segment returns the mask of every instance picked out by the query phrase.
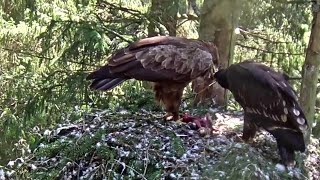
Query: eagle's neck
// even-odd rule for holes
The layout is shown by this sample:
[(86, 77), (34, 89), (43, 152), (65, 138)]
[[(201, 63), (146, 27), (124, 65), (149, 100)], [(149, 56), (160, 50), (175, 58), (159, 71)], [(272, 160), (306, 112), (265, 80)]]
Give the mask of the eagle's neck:
[(220, 70), (214, 74), (214, 77), (216, 80), (223, 88), (228, 89), (229, 89), (229, 86), (227, 78), (227, 74), (225, 69), (221, 69), (223, 70)]

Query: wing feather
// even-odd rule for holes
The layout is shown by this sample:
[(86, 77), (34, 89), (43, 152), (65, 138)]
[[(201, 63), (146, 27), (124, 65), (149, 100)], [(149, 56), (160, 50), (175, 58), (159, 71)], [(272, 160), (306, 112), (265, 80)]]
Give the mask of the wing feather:
[[(160, 79), (174, 81), (189, 81), (206, 73), (209, 73), (215, 62), (217, 62), (218, 55), (216, 47), (212, 44), (207, 43), (197, 40), (174, 37), (159, 36), (140, 40), (130, 45), (126, 48), (120, 50), (112, 56), (107, 65), (110, 66), (110, 71), (116, 73), (123, 73), (130, 74), (133, 79), (135, 74), (139, 74), (139, 78), (143, 78), (141, 73), (150, 73), (150, 71), (155, 71), (151, 73), (158, 76), (154, 78), (158, 80)], [(143, 72), (135, 73), (132, 73), (132, 69), (136, 69)], [(166, 73), (168, 73), (172, 76), (169, 79)], [(153, 78), (148, 77), (149, 80)], [(130, 71), (130, 73), (126, 72)]]
[(236, 100), (239, 102), (246, 112), (260, 115), (265, 117), (264, 121), (271, 121), (280, 126), (289, 126), (299, 131), (303, 131), (307, 129), (308, 125), (302, 110), (301, 110), (297, 101), (296, 96), (291, 86), (282, 74), (274, 71), (269, 67), (259, 64), (259, 66), (254, 63), (245, 62), (235, 65), (231, 65), (228, 69), (227, 75), (229, 80), (230, 89), (234, 95)]

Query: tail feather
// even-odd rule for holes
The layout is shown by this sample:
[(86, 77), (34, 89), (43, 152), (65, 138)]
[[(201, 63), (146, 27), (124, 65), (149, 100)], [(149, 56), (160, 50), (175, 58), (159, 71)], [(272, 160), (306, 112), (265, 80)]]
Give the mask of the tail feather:
[(127, 79), (119, 78), (108, 78), (104, 79), (95, 79), (90, 86), (91, 89), (98, 90), (110, 90), (112, 89), (126, 80)]
[(88, 75), (86, 79), (88, 80), (97, 79), (113, 78), (114, 74), (113, 76), (112, 73), (110, 71), (109, 66), (104, 66), (98, 69), (99, 70), (94, 71)]
[(118, 75), (114, 74), (110, 71), (109, 66), (104, 66), (99, 69), (89, 74), (86, 79), (89, 80), (93, 80), (93, 81), (90, 86), (91, 89), (98, 90), (110, 90), (123, 82), (128, 78), (120, 77)]

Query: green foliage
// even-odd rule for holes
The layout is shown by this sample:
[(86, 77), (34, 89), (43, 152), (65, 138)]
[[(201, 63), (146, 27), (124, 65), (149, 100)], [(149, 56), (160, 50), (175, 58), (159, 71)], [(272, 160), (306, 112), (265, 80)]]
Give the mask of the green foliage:
[[(204, 173), (204, 177), (215, 179), (215, 178), (220, 179), (236, 180), (239, 179), (263, 179), (261, 180), (276, 179), (278, 180), (283, 179), (290, 179), (294, 178), (287, 174), (289, 173), (279, 172), (275, 169), (275, 164), (267, 160), (262, 154), (251, 147), (247, 144), (237, 143), (239, 144), (234, 144), (226, 150), (223, 154), (221, 159), (219, 159), (215, 165), (214, 169), (209, 169)], [(306, 179), (306, 172), (302, 173), (303, 172), (295, 172), (296, 177), (301, 177), (297, 179)], [(225, 168), (229, 166), (231, 168)], [(300, 166), (303, 168), (303, 165)]]
[[(305, 56), (304, 51), (308, 42), (308, 37), (310, 30), (311, 15), (310, 8), (311, 3), (306, 3), (302, 1), (299, 4), (299, 1), (290, 3), (282, 1), (247, 1), (244, 5), (244, 10), (241, 15), (240, 22), (241, 35), (239, 35), (235, 56), (236, 61), (241, 61), (245, 59), (256, 58), (276, 69), (283, 71), (292, 77), (301, 77), (301, 71)], [(298, 91), (299, 87), (299, 82), (294, 82)]]
[[(74, 117), (81, 117), (84, 111), (93, 107), (108, 108), (114, 109), (119, 108), (145, 107), (146, 104), (150, 104), (150, 109), (154, 107), (150, 93), (145, 93), (139, 82), (126, 82), (122, 87), (110, 92), (112, 94), (97, 92), (93, 93), (89, 92), (88, 83), (85, 79), (88, 72), (95, 69), (106, 62), (107, 57), (116, 49), (124, 47), (130, 42), (143, 36), (148, 22), (143, 12), (146, 12), (148, 3), (141, 4), (137, 1), (115, 2), (116, 1), (98, 2), (93, 0), (81, 1), (60, 1), (39, 1), (32, 3), (32, 8), (23, 4), (15, 4), (17, 11), (10, 13), (4, 12), (4, 16), (0, 20), (0, 41), (2, 45), (0, 56), (2, 60), (0, 65), (1, 97), (0, 102), (1, 136), (3, 140), (1, 142), (4, 147), (8, 147), (8, 151), (2, 151), (1, 157), (9, 157), (10, 150), (16, 140), (20, 138), (25, 138), (30, 141), (34, 141), (33, 133), (26, 133), (36, 126), (43, 129), (62, 121), (68, 121)], [(8, 7), (12, 6), (14, 2), (6, 1)], [(0, 158), (4, 164), (6, 159)], [(139, 97), (139, 101), (132, 99)], [(135, 7), (131, 10), (130, 6)], [(140, 96), (144, 93), (145, 97)]]
[(172, 152), (175, 156), (180, 157), (186, 152), (186, 148), (185, 150), (184, 145), (181, 138), (176, 135), (175, 133), (168, 131), (168, 136), (172, 138), (171, 146), (173, 147), (174, 152)]
[[(96, 132), (94, 136), (88, 134), (76, 141), (72, 138), (66, 138), (64, 142), (59, 141), (55, 141), (52, 143), (46, 143), (45, 147), (40, 149), (36, 154), (36, 158), (51, 158), (57, 156), (63, 158), (60, 160), (50, 168), (42, 169), (38, 171), (34, 171), (31, 175), (30, 173), (32, 179), (47, 178), (54, 178), (59, 177), (63, 167), (67, 166), (78, 161), (82, 158), (90, 158), (95, 153), (98, 157), (107, 161), (113, 161), (115, 157), (116, 151), (106, 146), (98, 149), (97, 150), (94, 148), (97, 142), (101, 139), (102, 135), (107, 132), (101, 130)], [(24, 174), (20, 174), (21, 177)]]
[[(309, 2), (301, 1), (288, 2), (280, 0), (274, 1), (245, 1), (242, 13), (240, 17), (239, 28), (237, 34), (237, 38), (234, 59), (235, 62), (239, 62), (248, 59), (255, 59), (279, 71), (284, 72), (294, 79), (290, 81), (290, 82), (299, 95), (300, 87), (302, 66), (305, 58), (305, 51), (309, 39), (308, 38), (310, 31), (311, 13), (310, 9), (311, 5)], [(235, 109), (233, 106), (231, 109)]]
[[(52, 129), (50, 135), (43, 136), (42, 143), (31, 155), (23, 157), (24, 163), (15, 162), (13, 168), (8, 168), (9, 172), (15, 170), (14, 178), (21, 179), (60, 179), (66, 177), (72, 178), (97, 179), (109, 178), (126, 179), (157, 179), (175, 177), (188, 179), (193, 178), (216, 179), (305, 179), (306, 172), (304, 168), (316, 169), (316, 160), (318, 152), (314, 152), (319, 145), (318, 141), (312, 138), (314, 142), (310, 146), (310, 154), (296, 154), (297, 167), (290, 172), (278, 172), (275, 166), (279, 158), (277, 152), (276, 144), (270, 139), (265, 136), (255, 137), (255, 144), (246, 144), (239, 141), (237, 135), (232, 135), (228, 139), (224, 134), (226, 133), (230, 135), (230, 131), (222, 134), (209, 137), (202, 137), (197, 132), (187, 128), (185, 124), (162, 122), (160, 118), (150, 117), (150, 113), (128, 113), (128, 117), (123, 117), (116, 113), (105, 111), (94, 115), (102, 117), (94, 120), (89, 116), (79, 119), (82, 124), (60, 125)], [(231, 128), (230, 123), (225, 123), (214, 127)], [(231, 118), (234, 122), (236, 117), (230, 116), (224, 120)], [(63, 134), (59, 129), (64, 126)], [(316, 177), (317, 170), (312, 171)], [(237, 132), (230, 130), (232, 134)]]
[[(65, 132), (66, 136), (56, 133), (61, 131), (53, 130), (50, 135), (42, 137), (41, 145), (32, 154), (27, 162), (19, 165), (15, 164), (16, 169), (16, 177), (26, 179), (45, 179), (60, 178), (64, 177), (64, 172), (72, 169), (81, 173), (81, 177), (86, 175), (82, 173), (85, 167), (95, 163), (100, 168), (87, 170), (95, 172), (89, 176), (91, 176), (99, 179), (103, 177), (115, 177), (124, 178), (141, 176), (150, 179), (158, 179), (162, 174), (163, 168), (158, 160), (159, 153), (150, 153), (147, 151), (145, 157), (152, 156), (151, 158), (146, 160), (141, 158), (140, 152), (141, 148), (136, 149), (136, 145), (141, 142), (141, 136), (144, 136), (141, 130), (142, 126), (145, 126), (145, 120), (141, 117), (135, 115), (135, 113), (130, 114), (130, 118), (142, 118), (132, 122), (137, 123), (131, 128), (137, 135), (121, 133), (123, 129), (128, 129), (128, 124), (123, 127), (126, 122), (128, 117), (119, 117), (108, 113), (107, 117), (102, 124), (107, 126), (103, 128), (90, 120), (80, 119), (84, 123), (73, 131), (67, 128)], [(150, 142), (150, 148), (157, 147), (156, 149), (162, 148), (165, 144), (163, 141), (157, 142)], [(164, 129), (165, 134), (172, 135), (174, 139), (181, 142), (172, 131)], [(31, 171), (26, 171), (32, 164), (37, 167)], [(69, 135), (77, 131), (83, 133), (79, 135)], [(107, 138), (112, 134), (118, 137)], [(124, 156), (122, 152), (131, 152)], [(42, 161), (44, 164), (37, 164)], [(95, 125), (92, 127), (87, 127), (90, 125)], [(121, 125), (117, 124), (120, 120)], [(153, 121), (157, 121), (155, 118)]]
[[(86, 75), (91, 71), (106, 63), (107, 59), (115, 50), (125, 47), (128, 43), (147, 36), (148, 25), (153, 22), (157, 27), (164, 28), (160, 21), (154, 22), (156, 17), (150, 17), (151, 0), (67, 0), (39, 1), (4, 0), (0, 15), (0, 84), (0, 125), (1, 147), (8, 147), (0, 152), (0, 164), (5, 164), (10, 156), (21, 156), (11, 152), (16, 141), (21, 138), (35, 144), (40, 141), (34, 131), (35, 126), (42, 130), (64, 121), (71, 121), (84, 115), (88, 111), (94, 108), (117, 110), (124, 109), (137, 110), (141, 108), (155, 110), (160, 110), (154, 102), (152, 90), (144, 88), (141, 82), (129, 81), (109, 92), (91, 92), (88, 88), (89, 82), (85, 80)], [(257, 1), (249, 0), (245, 5), (240, 24), (247, 32), (238, 37), (235, 60), (239, 61), (249, 58), (257, 58), (277, 69), (282, 69), (291, 76), (299, 78), (310, 27), (310, 10), (306, 11), (310, 3), (292, 3), (288, 4), (281, 1)], [(177, 35), (197, 38), (198, 18), (189, 19), (179, 18)], [(187, 0), (180, 0), (177, 5), (179, 14), (186, 14), (190, 12)], [(175, 145), (179, 154), (185, 151), (179, 148), (181, 142), (177, 140)], [(293, 81), (294, 85), (298, 91), (299, 81)], [(196, 3), (199, 7), (203, 1), (197, 0)], [(236, 104), (233, 109), (239, 108)]]

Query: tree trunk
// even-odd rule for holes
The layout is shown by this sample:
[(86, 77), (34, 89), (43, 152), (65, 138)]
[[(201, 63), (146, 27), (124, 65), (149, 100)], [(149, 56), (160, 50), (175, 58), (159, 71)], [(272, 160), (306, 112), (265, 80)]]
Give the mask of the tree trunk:
[(197, 5), (196, 0), (188, 0), (189, 11), (188, 14), (193, 14), (193, 13), (197, 15), (199, 18), (200, 14), (200, 11)]
[[(228, 67), (232, 62), (235, 43), (235, 38), (234, 29), (237, 27), (241, 10), (242, 1), (238, 0), (204, 0), (204, 1), (200, 18), (199, 39), (204, 40), (210, 41), (214, 42), (217, 46), (219, 50), (219, 65), (224, 68)], [(225, 90), (216, 83), (205, 90), (199, 93), (195, 88), (193, 89), (197, 95), (195, 102), (199, 101), (206, 102), (210, 101), (214, 98), (215, 103), (219, 105), (225, 105), (227, 100)], [(197, 81), (204, 82), (198, 79), (193, 82), (193, 87), (197, 85)], [(211, 84), (209, 82), (205, 84)]]
[[(162, 28), (161, 30), (160, 24), (162, 24), (166, 29), (169, 33), (170, 36), (176, 36), (177, 20), (177, 16), (178, 10), (179, 0), (152, 0), (152, 3), (150, 11), (150, 16), (152, 20), (151, 21), (148, 28), (148, 35), (149, 37), (159, 35), (157, 34), (164, 35), (165, 35), (165, 31), (164, 33)], [(159, 32), (155, 31), (158, 29)]]
[[(306, 136), (306, 140), (308, 141), (310, 140), (310, 136), (312, 132), (312, 126), (314, 122), (315, 112), (316, 94), (318, 74), (320, 65), (320, 13), (318, 8), (312, 8), (318, 10), (317, 12), (313, 12), (313, 18), (310, 38), (309, 43), (307, 50), (306, 57), (303, 67), (303, 75), (301, 87), (300, 101), (302, 108), (304, 111), (310, 127)], [(320, 3), (320, 0), (315, 2), (319, 8)]]

